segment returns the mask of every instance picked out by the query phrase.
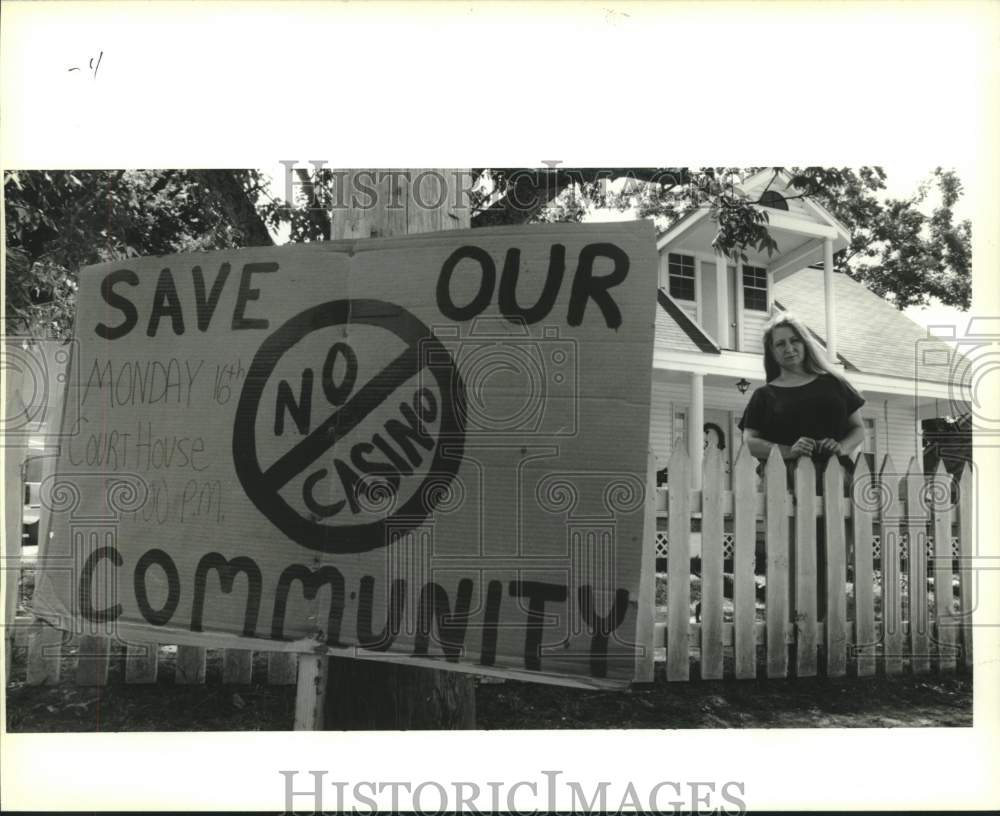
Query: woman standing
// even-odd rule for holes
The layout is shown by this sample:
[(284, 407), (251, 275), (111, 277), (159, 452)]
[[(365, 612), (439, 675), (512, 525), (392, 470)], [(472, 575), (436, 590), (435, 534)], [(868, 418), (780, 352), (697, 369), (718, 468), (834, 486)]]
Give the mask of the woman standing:
[[(765, 328), (763, 340), (766, 384), (754, 391), (739, 424), (745, 443), (753, 455), (764, 461), (776, 445), (788, 466), (788, 488), (792, 487), (795, 462), (799, 457), (808, 456), (821, 465), (836, 455), (849, 472), (852, 464), (847, 455), (864, 443), (865, 433), (860, 411), (864, 399), (831, 365), (809, 336), (808, 331), (799, 320), (785, 312), (771, 319)], [(816, 533), (817, 559), (817, 610), (820, 621), (824, 618), (826, 597), (823, 523), (817, 518)], [(822, 466), (816, 469), (816, 493), (823, 494)], [(757, 571), (763, 567), (764, 551), (756, 551)]]
[(763, 341), (766, 384), (754, 391), (739, 424), (744, 442), (755, 457), (766, 460), (772, 448), (777, 445), (786, 462), (792, 463), (801, 456), (809, 456), (821, 463), (834, 455), (840, 457), (842, 464), (849, 467), (851, 462), (847, 455), (863, 444), (865, 431), (859, 410), (865, 400), (830, 364), (814, 343), (800, 321), (786, 312), (771, 319), (765, 328)]

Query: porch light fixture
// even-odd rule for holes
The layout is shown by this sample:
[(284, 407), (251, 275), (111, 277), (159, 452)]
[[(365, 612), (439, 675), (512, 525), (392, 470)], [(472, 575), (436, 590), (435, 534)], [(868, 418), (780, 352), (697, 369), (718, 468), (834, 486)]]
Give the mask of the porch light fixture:
[(751, 384), (746, 378), (741, 378), (736, 384), (737, 388), (741, 394), (745, 394), (749, 388)]

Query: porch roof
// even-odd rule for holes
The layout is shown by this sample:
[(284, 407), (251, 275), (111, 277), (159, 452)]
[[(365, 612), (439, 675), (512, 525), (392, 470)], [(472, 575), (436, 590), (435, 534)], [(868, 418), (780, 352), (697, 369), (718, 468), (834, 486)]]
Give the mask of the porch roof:
[(658, 307), (656, 311), (655, 334), (655, 346), (682, 351), (702, 352), (712, 354), (721, 354), (720, 348), (698, 324), (693, 320), (686, 313), (663, 288), (659, 288), (657, 294)]
[[(945, 343), (929, 337), (924, 329), (882, 298), (844, 274), (833, 274), (838, 350), (857, 370), (865, 373), (912, 380), (919, 373), (921, 380), (940, 383), (956, 382), (969, 362)], [(825, 345), (826, 324), (823, 294), (823, 269), (806, 268), (773, 283), (775, 304), (797, 315)]]

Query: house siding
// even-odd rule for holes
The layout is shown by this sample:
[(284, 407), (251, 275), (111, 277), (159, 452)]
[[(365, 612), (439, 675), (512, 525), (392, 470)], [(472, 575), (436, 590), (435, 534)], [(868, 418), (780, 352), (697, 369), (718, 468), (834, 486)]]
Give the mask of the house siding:
[(743, 336), (742, 351), (754, 353), (763, 353), (763, 345), (762, 341), (763, 329), (768, 319), (767, 313), (754, 310), (743, 310)]
[[(887, 454), (891, 456), (895, 468), (904, 471), (918, 447), (916, 411), (912, 401), (906, 399), (890, 400), (864, 395), (867, 401), (861, 412), (864, 418), (873, 419), (875, 426), (875, 459), (878, 468)], [(653, 381), (651, 412), (651, 445), (657, 461), (657, 469), (664, 468), (672, 452), (675, 435), (674, 413), (690, 411), (690, 384), (683, 382)], [(743, 395), (731, 388), (705, 386), (704, 392), (705, 408), (732, 412), (733, 426), (739, 420), (749, 399), (749, 394)], [(741, 442), (734, 429), (729, 428), (727, 445), (734, 445), (733, 452), (738, 451)]]
[[(674, 439), (677, 434), (674, 428), (674, 413), (690, 411), (690, 385), (682, 382), (658, 382), (654, 380), (651, 413), (651, 445), (657, 459), (657, 469), (664, 467), (672, 452)], [(741, 394), (735, 388), (705, 387), (704, 391), (705, 407), (709, 408), (733, 412), (736, 420), (740, 418), (750, 396)], [(732, 439), (726, 438), (727, 446), (733, 444)], [(732, 436), (731, 429), (727, 429), (727, 438)], [(741, 442), (736, 439), (736, 450)]]
[(908, 466), (910, 458), (915, 456), (919, 444), (915, 406), (897, 401), (870, 399), (862, 409), (862, 416), (874, 419), (876, 431), (875, 457), (877, 467), (881, 467), (884, 457), (888, 454), (897, 470), (904, 471)]

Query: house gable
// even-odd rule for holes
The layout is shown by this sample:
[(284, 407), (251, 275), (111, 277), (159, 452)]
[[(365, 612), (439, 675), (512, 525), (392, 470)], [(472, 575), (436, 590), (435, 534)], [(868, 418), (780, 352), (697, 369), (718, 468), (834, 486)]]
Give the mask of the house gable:
[[(838, 351), (862, 373), (914, 380), (919, 371), (921, 380), (944, 383), (953, 381), (962, 373), (955, 371), (957, 360), (956, 353), (949, 346), (928, 336), (927, 331), (879, 296), (845, 274), (833, 275)], [(774, 294), (777, 303), (800, 318), (818, 338), (824, 339), (827, 332), (823, 299), (823, 270), (806, 268), (775, 281)]]

